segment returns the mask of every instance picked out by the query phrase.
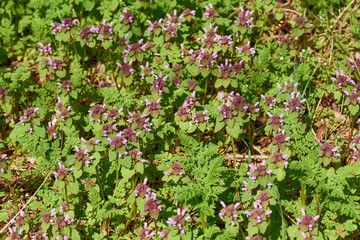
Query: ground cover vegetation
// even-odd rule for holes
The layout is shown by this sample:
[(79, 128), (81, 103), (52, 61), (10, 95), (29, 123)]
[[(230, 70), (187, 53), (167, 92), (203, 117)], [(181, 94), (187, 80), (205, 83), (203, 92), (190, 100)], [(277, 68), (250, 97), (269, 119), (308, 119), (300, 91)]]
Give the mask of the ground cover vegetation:
[(359, 239), (360, 207), (359, 203), (360, 143), (359, 125), (360, 81), (359, 2), (352, 0), (292, 1), (258, 0), (246, 1), (224, 0), (198, 1), (120, 0), (30, 0), (9, 0), (0, 2), (0, 190), (0, 239), (307, 239)]

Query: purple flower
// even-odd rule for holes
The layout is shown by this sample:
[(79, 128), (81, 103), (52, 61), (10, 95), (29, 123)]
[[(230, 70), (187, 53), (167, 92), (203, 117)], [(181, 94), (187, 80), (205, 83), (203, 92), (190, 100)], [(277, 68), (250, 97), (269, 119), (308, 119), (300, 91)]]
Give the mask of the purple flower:
[(164, 172), (164, 175), (168, 176), (172, 175), (175, 176), (179, 175), (178, 176), (182, 177), (183, 173), (182, 170), (183, 169), (181, 165), (182, 164), (176, 163), (175, 163), (170, 166), (170, 171), (168, 172)]
[(179, 28), (181, 27), (181, 23), (178, 21), (183, 18), (183, 17), (182, 13), (178, 18), (177, 14), (177, 10), (175, 9), (174, 9), (172, 17), (168, 12), (167, 15), (166, 14), (167, 18), (166, 17), (165, 22), (169, 25), (176, 24), (178, 27)]
[(188, 22), (189, 21), (192, 19), (192, 16), (195, 16), (195, 10), (191, 10), (188, 8), (186, 9), (182, 12), (181, 17), (182, 15), (184, 19), (185, 18)]
[(167, 41), (172, 38), (176, 38), (177, 37), (177, 33), (178, 29), (179, 26), (174, 23), (169, 24), (167, 27), (162, 27), (162, 29), (165, 33), (165, 40)]
[(140, 69), (141, 67), (143, 74), (142, 72), (141, 77), (143, 80), (145, 76), (150, 76), (151, 74), (155, 74), (154, 73), (149, 66), (149, 61), (148, 63), (147, 61), (145, 66), (141, 65), (140, 64)]
[(204, 47), (200, 49), (200, 53), (197, 58), (199, 62), (199, 66), (201, 69), (206, 66), (207, 70), (210, 70), (210, 66), (213, 66), (215, 63), (215, 61), (218, 56), (217, 52), (210, 53), (209, 51), (205, 51)]
[(317, 216), (313, 217), (309, 214), (306, 214), (304, 209), (303, 208), (301, 209), (302, 215), (300, 218), (296, 218), (296, 220), (299, 225), (300, 231), (303, 232), (307, 232), (312, 231), (314, 226), (315, 226), (315, 221), (317, 221), (320, 217), (320, 215), (315, 215)]
[(100, 82), (100, 88), (105, 87), (110, 87), (108, 86), (112, 87), (115, 87), (116, 85), (116, 83), (112, 83), (112, 85), (109, 81), (109, 75), (108, 77), (107, 75), (106, 80), (105, 82)]
[(123, 53), (124, 53), (126, 57), (130, 55), (131, 56), (136, 56), (136, 54), (142, 53), (145, 49), (146, 45), (142, 44), (143, 43), (143, 39), (140, 39), (139, 42), (132, 43), (131, 45), (127, 44), (127, 49), (124, 49)]
[(182, 234), (185, 234), (185, 231), (183, 229), (184, 224), (185, 226), (186, 221), (188, 221), (191, 217), (189, 216), (185, 217), (186, 210), (185, 209), (181, 210), (182, 209), (177, 209), (177, 213), (179, 214), (172, 218), (168, 218), (168, 221), (166, 221), (170, 226), (172, 225), (176, 227), (180, 230)]
[(351, 84), (355, 85), (355, 83), (350, 77), (346, 77), (344, 74), (344, 72), (342, 69), (340, 72), (336, 70), (335, 72), (337, 77), (335, 78), (331, 78), (331, 80), (333, 80), (335, 82), (339, 89), (343, 88), (341, 87), (346, 87), (347, 85), (347, 83), (351, 83)]
[(230, 119), (234, 116), (233, 115), (232, 111), (230, 107), (226, 105), (222, 106), (224, 107), (217, 107), (217, 108), (219, 111), (223, 119)]
[(265, 211), (264, 212), (263, 206), (255, 200), (253, 204), (254, 208), (251, 212), (249, 211), (245, 211), (246, 216), (248, 217), (251, 224), (251, 225), (255, 226), (260, 223), (264, 221), (266, 221), (267, 217), (273, 212), (271, 210)]
[(276, 167), (283, 168), (281, 169), (286, 168), (287, 168), (288, 162), (283, 160), (286, 160), (288, 156), (287, 154), (282, 154), (279, 152), (273, 152), (272, 157), (271, 156), (270, 161), (276, 165)]
[(216, 67), (220, 68), (219, 69), (219, 76), (224, 79), (232, 78), (234, 75), (232, 71), (233, 66), (231, 65), (233, 64), (229, 64), (229, 60), (227, 59), (225, 59), (225, 64), (222, 63)]
[(204, 15), (205, 15), (207, 19), (213, 19), (218, 16), (218, 12), (214, 9), (212, 4), (210, 3), (209, 2), (209, 6), (205, 6), (206, 11), (205, 11)]
[(24, 230), (23, 229), (19, 229), (15, 227), (9, 227), (8, 230), (8, 238), (7, 236), (6, 240), (19, 240), (21, 239), (20, 235), (22, 235)]
[(49, 136), (54, 138), (55, 140), (56, 136), (56, 118), (55, 121), (49, 122), (48, 123), (48, 127), (46, 131), (46, 132)]
[(178, 113), (176, 113), (179, 118), (181, 121), (185, 121), (187, 120), (189, 115), (187, 114), (190, 114), (190, 109), (189, 109), (185, 107), (180, 107), (177, 112)]
[(280, 133), (276, 135), (273, 140), (272, 143), (273, 144), (277, 145), (278, 149), (281, 151), (283, 151), (286, 147), (286, 142), (289, 142), (290, 138), (289, 136), (285, 136), (285, 130), (281, 130), (280, 127), (278, 131)]
[(349, 93), (348, 91), (344, 91), (344, 92), (347, 96), (347, 100), (348, 100), (350, 104), (354, 105), (358, 105), (356, 104), (360, 103), (360, 100), (359, 93), (357, 93), (357, 88), (355, 88), (354, 87), (353, 92)]
[(88, 111), (89, 114), (92, 118), (89, 120), (93, 122), (94, 120), (98, 122), (99, 123), (100, 123), (102, 115), (107, 109), (106, 106), (106, 104), (102, 104), (104, 105), (95, 105), (92, 109)]
[(357, 68), (359, 68), (360, 66), (360, 55), (357, 51), (357, 53), (355, 53), (355, 59), (351, 58), (348, 58), (349, 62), (352, 63), (352, 67), (351, 65), (353, 71)]
[(250, 41), (246, 42), (248, 43), (243, 43), (245, 44), (241, 47), (235, 47), (237, 51), (239, 51), (241, 53), (254, 55), (256, 53), (254, 49), (255, 48), (251, 48), (250, 43)]
[(132, 59), (131, 59), (128, 64), (127, 62), (127, 58), (125, 56), (124, 60), (124, 64), (122, 66), (120, 63), (116, 63), (120, 68), (120, 75), (126, 77), (130, 76), (129, 75), (134, 73), (134, 70), (131, 65), (133, 61)]
[(52, 53), (51, 43), (50, 43), (46, 45), (41, 44), (43, 43), (39, 43), (40, 49), (39, 48), (40, 54), (41, 55), (47, 55), (47, 54), (51, 55)]
[(294, 88), (296, 88), (298, 85), (298, 83), (293, 83), (293, 79), (291, 77), (289, 84), (286, 80), (285, 82), (285, 86), (283, 87), (278, 83), (277, 85), (280, 90), (280, 93), (286, 86), (286, 92), (291, 93), (289, 92), (293, 92)]
[(232, 46), (233, 42), (232, 39), (232, 35), (216, 35), (215, 38), (216, 42), (217, 40), (219, 44), (219, 46)]
[(152, 193), (151, 195), (147, 197), (147, 201), (145, 202), (144, 209), (143, 211), (145, 216), (148, 215), (155, 219), (158, 219), (160, 211), (162, 211), (162, 206), (160, 205), (161, 201), (156, 199), (156, 193)]
[(118, 153), (125, 149), (124, 145), (126, 145), (128, 140), (123, 138), (122, 136), (122, 132), (119, 132), (113, 139), (109, 138), (107, 138), (109, 144), (111, 149), (116, 151)]
[(281, 114), (280, 116), (277, 114), (272, 114), (269, 112), (267, 112), (267, 114), (270, 118), (268, 124), (270, 124), (272, 129), (275, 131), (279, 131), (277, 130), (284, 124), (284, 120), (282, 119), (284, 115), (285, 114)]
[(120, 115), (123, 109), (124, 108), (120, 108), (118, 111), (115, 106), (112, 110), (109, 110), (103, 114), (107, 120), (111, 123), (115, 122), (119, 117), (120, 119)]
[(124, 13), (120, 16), (121, 22), (122, 20), (124, 24), (128, 24), (133, 22), (134, 18), (134, 15), (124, 7), (123, 10), (124, 8)]
[(8, 96), (8, 92), (5, 87), (0, 87), (0, 101), (1, 99), (4, 103), (6, 97)]
[(61, 60), (53, 59), (52, 59), (49, 57), (45, 60), (46, 66), (50, 67), (55, 71), (57, 70), (61, 71), (63, 67), (63, 64)]
[(250, 16), (255, 12), (253, 11), (248, 11), (250, 10), (244, 11), (243, 7), (240, 7), (241, 11), (239, 15), (237, 20), (233, 21), (240, 27), (247, 27), (251, 29), (255, 26), (252, 24), (253, 18)]
[(255, 164), (249, 164), (250, 171), (246, 174), (250, 176), (249, 177), (254, 183), (256, 179), (259, 178), (263, 178), (267, 175), (269, 175), (270, 176), (273, 170), (269, 169), (269, 170), (266, 169), (265, 164), (265, 160), (263, 160), (261, 165), (256, 166)]
[(153, 85), (151, 89), (151, 91), (154, 91), (160, 95), (158, 96), (161, 96), (163, 92), (168, 93), (170, 92), (166, 86), (166, 80), (168, 77), (166, 74), (163, 78), (163, 74), (161, 71), (158, 76), (154, 74), (153, 75), (155, 78), (154, 82), (153, 80)]
[(322, 144), (320, 140), (318, 142), (321, 147), (319, 152), (319, 156), (321, 157), (328, 158), (331, 156), (335, 157), (336, 158), (340, 156), (340, 155), (337, 151), (339, 147), (338, 146), (334, 147), (331, 144), (327, 143)]
[(219, 215), (222, 219), (225, 218), (231, 220), (231, 224), (234, 226), (235, 226), (235, 220), (237, 219), (238, 215), (237, 209), (240, 205), (240, 203), (233, 204), (226, 206), (226, 204), (222, 201), (220, 201), (220, 203), (223, 207), (224, 208), (220, 211)]
[(89, 166), (89, 164), (92, 160), (95, 157), (89, 156), (88, 151), (85, 144), (84, 146), (83, 144), (83, 150), (81, 150), (77, 147), (79, 146), (75, 146), (76, 153), (74, 154), (75, 162), (79, 164), (81, 167), (83, 164), (87, 164), (85, 165)]
[(155, 234), (154, 232), (150, 233), (152, 231), (146, 228), (148, 228), (148, 224), (146, 221), (144, 224), (143, 230), (142, 228), (139, 234), (140, 239), (143, 239), (154, 238)]
[(138, 184), (135, 190), (134, 189), (135, 196), (138, 196), (142, 198), (146, 197), (149, 198), (151, 193), (151, 189), (152, 188), (148, 187), (147, 183), (148, 179), (146, 177), (143, 182), (143, 183)]
[(204, 112), (197, 112), (194, 114), (192, 114), (192, 120), (194, 120), (195, 124), (195, 125), (199, 125), (199, 123), (201, 123), (205, 121), (208, 122), (209, 118), (210, 117), (204, 115), (207, 113), (207, 110), (202, 111)]
[(299, 112), (301, 109), (299, 109), (303, 106), (301, 104), (305, 102), (307, 100), (305, 99), (300, 100), (299, 98), (300, 94), (300, 92), (294, 93), (296, 92), (291, 92), (291, 100), (288, 102), (284, 102), (285, 108), (286, 106), (285, 111), (290, 111), (288, 110), (295, 111)]
[(60, 163), (62, 162), (58, 162), (59, 170), (57, 172), (53, 172), (53, 173), (55, 177), (56, 178), (62, 181), (68, 181), (68, 177), (70, 172), (71, 171), (74, 169), (69, 169), (65, 168), (65, 166)]
[(24, 115), (20, 117), (20, 122), (24, 124), (25, 121), (30, 121), (35, 118), (39, 110), (39, 108), (37, 107), (35, 108), (31, 107), (25, 110), (24, 111)]
[(102, 24), (100, 24), (97, 28), (91, 29), (90, 28), (90, 32), (92, 30), (97, 33), (100, 34), (101, 34), (101, 41), (108, 39), (111, 41), (113, 41), (113, 39), (111, 35), (113, 33), (113, 29), (112, 28), (113, 22), (109, 22), (111, 23), (108, 25), (106, 25), (106, 20), (104, 20)]
[(152, 22), (149, 20), (147, 20), (147, 21), (149, 25), (148, 29), (147, 27), (149, 33), (151, 33), (157, 31), (161, 29), (161, 24), (163, 20), (162, 18), (160, 19), (158, 20), (160, 21), (156, 21)]
[(148, 132), (151, 131), (150, 127), (154, 124), (149, 122), (150, 118), (146, 118), (146, 113), (142, 114), (142, 116), (140, 112), (134, 114), (130, 112), (129, 111), (129, 115), (133, 118), (126, 121), (129, 123), (134, 123), (136, 124), (136, 128), (140, 130), (144, 129)]
[(277, 103), (276, 102), (276, 99), (271, 96), (267, 97), (266, 97), (263, 95), (261, 95), (261, 98), (265, 100), (265, 104), (269, 106), (271, 110), (273, 108), (273, 104)]
[(146, 105), (145, 109), (147, 113), (151, 115), (152, 117), (157, 118), (160, 113), (159, 109), (160, 110), (162, 108), (160, 104), (161, 98), (159, 98), (155, 101), (151, 101), (151, 102), (147, 99), (145, 98)]

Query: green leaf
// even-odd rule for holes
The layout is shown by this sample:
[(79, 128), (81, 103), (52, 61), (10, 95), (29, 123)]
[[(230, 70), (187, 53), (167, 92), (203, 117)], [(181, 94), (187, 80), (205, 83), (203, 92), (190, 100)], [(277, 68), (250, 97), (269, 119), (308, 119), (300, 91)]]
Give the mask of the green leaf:
[(109, 151), (108, 156), (109, 154), (109, 161), (112, 162), (116, 159), (117, 155), (118, 154), (114, 151)]
[(275, 14), (276, 20), (280, 21), (284, 16), (284, 14), (282, 13), (277, 13)]
[(120, 165), (125, 167), (127, 168), (131, 168), (132, 162), (131, 156), (126, 156), (124, 157), (119, 159), (119, 161)]
[(214, 132), (218, 132), (218, 131), (222, 130), (225, 125), (225, 123), (223, 121), (219, 122), (221, 121), (217, 121), (215, 127)]
[(87, 0), (83, 2), (84, 9), (88, 11), (91, 11), (95, 5), (95, 1), (91, 0)]
[(121, 180), (126, 181), (132, 177), (134, 175), (135, 171), (133, 170), (128, 169), (124, 167), (121, 168), (121, 172), (123, 179)]
[(77, 195), (79, 192), (79, 183), (76, 181), (72, 182), (71, 181), (68, 185), (68, 188), (67, 188), (69, 192), (75, 195)]
[(359, 105), (349, 105), (349, 110), (352, 115), (353, 116), (354, 116), (358, 113), (359, 109)]
[(188, 130), (187, 131), (188, 133), (192, 133), (193, 132), (197, 129), (197, 125), (193, 124), (192, 125), (190, 121), (190, 126)]
[(104, 48), (106, 50), (111, 47), (112, 43), (111, 41), (107, 40), (106, 40), (102, 42), (102, 45)]
[(140, 162), (139, 162), (135, 164), (134, 169), (135, 171), (141, 174), (144, 174), (144, 164)]
[(60, 78), (65, 78), (66, 74), (66, 70), (65, 69), (61, 71), (57, 70), (59, 71), (56, 71), (56, 76)]
[(236, 123), (233, 128), (227, 127), (226, 128), (227, 133), (235, 139), (237, 139), (238, 138), (240, 133), (241, 133), (241, 129)]
[(280, 182), (284, 180), (286, 175), (286, 171), (283, 169), (278, 168), (274, 170), (274, 174), (276, 175), (277, 181), (278, 181)]

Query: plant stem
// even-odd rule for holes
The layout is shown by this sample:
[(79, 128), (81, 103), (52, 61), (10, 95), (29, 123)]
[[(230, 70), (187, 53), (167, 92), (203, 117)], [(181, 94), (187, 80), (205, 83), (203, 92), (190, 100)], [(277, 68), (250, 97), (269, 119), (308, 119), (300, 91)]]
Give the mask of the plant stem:
[(233, 164), (235, 171), (237, 167), (236, 164), (236, 158), (235, 145), (233, 137), (231, 136), (232, 145), (233, 153), (233, 159), (234, 157), (233, 162), (234, 160)]
[(117, 188), (119, 179), (119, 165), (118, 161), (119, 161), (117, 157), (116, 162), (116, 184), (115, 188)]
[(206, 216), (201, 210), (200, 212), (200, 216), (202, 224), (203, 232), (205, 233), (207, 226), (205, 218)]
[(241, 232), (243, 239), (245, 240), (246, 238), (245, 234), (242, 228), (242, 226), (239, 227), (239, 228)]
[(84, 72), (85, 61), (86, 51), (86, 43), (84, 46), (83, 58), (82, 61), (82, 72)]
[[(74, 40), (73, 42), (72, 40), (72, 42), (74, 49), (77, 61), (80, 63), (80, 62), (77, 50), (75, 44)], [(72, 38), (73, 41), (74, 39)]]
[(205, 103), (207, 94), (208, 82), (208, 81), (205, 77), (205, 87), (203, 99), (202, 104), (203, 106)]
[(305, 198), (304, 187), (305, 187), (303, 182), (302, 175), (300, 180), (301, 188), (301, 202), (302, 206), (305, 206)]
[(19, 148), (19, 146), (18, 144), (14, 152), (10, 162), (8, 165), (10, 167), (15, 159), (17, 152)]
[(8, 186), (9, 186), (10, 192), (14, 199), (16, 207), (19, 213), (20, 209), (17, 201), (17, 198), (15, 194), (14, 190), (11, 186), (8, 180), (6, 179), (5, 179)]
[(96, 169), (96, 176), (97, 182), (99, 185), (100, 193), (103, 199), (105, 199), (104, 194), (102, 187), (102, 186), (98, 172), (98, 169)]
[(65, 202), (69, 203), (68, 202), (68, 194), (67, 187), (67, 183), (65, 183)]

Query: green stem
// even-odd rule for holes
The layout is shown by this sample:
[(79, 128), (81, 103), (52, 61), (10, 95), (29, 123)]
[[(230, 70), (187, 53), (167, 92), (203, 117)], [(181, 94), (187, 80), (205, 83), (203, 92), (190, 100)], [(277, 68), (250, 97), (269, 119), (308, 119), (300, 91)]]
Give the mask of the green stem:
[(245, 234), (242, 228), (242, 226), (239, 227), (239, 228), (241, 232), (243, 239), (245, 240), (246, 238)]
[(236, 157), (235, 146), (234, 139), (231, 135), (232, 146), (233, 152), (233, 159), (234, 157), (233, 162), (234, 160), (233, 164), (235, 171), (237, 167), (236, 164)]
[(83, 58), (82, 61), (82, 72), (84, 72), (85, 61), (86, 51), (86, 43), (84, 46)]
[(65, 183), (65, 200), (68, 204), (68, 194), (67, 187), (67, 183)]
[(205, 87), (203, 101), (202, 100), (202, 105), (204, 105), (206, 100), (207, 92), (208, 85), (208, 81), (209, 80), (205, 79)]
[(7, 165), (10, 167), (15, 159), (17, 152), (19, 148), (19, 146), (18, 144), (11, 159), (10, 163)]
[(103, 190), (99, 175), (98, 170), (99, 169), (96, 169), (96, 173), (97, 183), (99, 184), (100, 192), (101, 195), (103, 199), (105, 199)]
[(205, 218), (206, 216), (201, 210), (200, 212), (200, 216), (202, 224), (203, 232), (205, 233), (207, 226)]
[(305, 206), (305, 195), (304, 191), (305, 187), (303, 182), (302, 175), (300, 180), (301, 188), (301, 202), (302, 206)]
[(320, 215), (325, 205), (325, 204), (327, 201), (329, 197), (329, 195), (327, 195), (320, 209), (320, 212), (317, 214)]
[(77, 61), (80, 63), (80, 62), (77, 50), (75, 44), (74, 39), (72, 39), (72, 42), (74, 49)]
[(17, 201), (17, 198), (15, 194), (14, 190), (11, 186), (8, 180), (6, 179), (5, 179), (8, 186), (9, 186), (10, 192), (14, 199), (16, 206), (16, 207), (19, 213), (20, 209)]
[(116, 187), (117, 189), (119, 178), (119, 166), (118, 161), (119, 161), (117, 157), (116, 162)]

